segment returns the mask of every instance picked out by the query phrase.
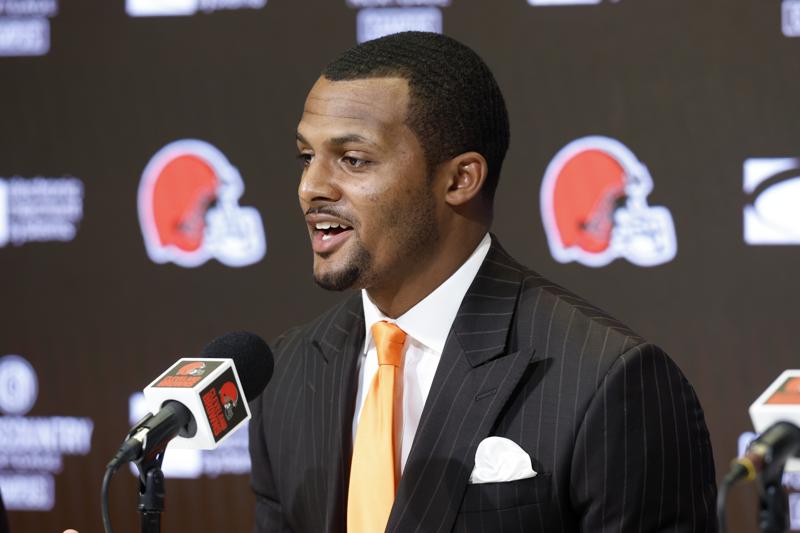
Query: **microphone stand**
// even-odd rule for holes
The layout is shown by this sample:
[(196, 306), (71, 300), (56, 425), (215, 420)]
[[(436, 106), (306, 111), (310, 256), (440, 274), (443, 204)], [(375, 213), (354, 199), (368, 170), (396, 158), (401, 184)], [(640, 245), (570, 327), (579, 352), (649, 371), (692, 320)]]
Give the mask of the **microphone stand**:
[(767, 477), (762, 476), (759, 491), (760, 506), (759, 515), (759, 526), (762, 533), (785, 533), (788, 529), (788, 520), (786, 498), (782, 485), (782, 480), (784, 469), (782, 464), (779, 469), (777, 469)]
[(164, 509), (165, 489), (164, 476), (161, 468), (165, 450), (162, 448), (146, 455), (136, 463), (139, 470), (139, 493), (137, 510), (140, 514), (141, 533), (161, 533), (161, 515)]
[(167, 401), (155, 415), (149, 414), (136, 425), (130, 433), (123, 446), (125, 450), (132, 450), (131, 455), (140, 457), (134, 461), (139, 470), (139, 495), (137, 509), (141, 516), (141, 533), (160, 533), (160, 519), (164, 509), (165, 489), (164, 476), (161, 469), (167, 444), (185, 428), (188, 435), (193, 435), (196, 430), (196, 425), (189, 409), (176, 401)]

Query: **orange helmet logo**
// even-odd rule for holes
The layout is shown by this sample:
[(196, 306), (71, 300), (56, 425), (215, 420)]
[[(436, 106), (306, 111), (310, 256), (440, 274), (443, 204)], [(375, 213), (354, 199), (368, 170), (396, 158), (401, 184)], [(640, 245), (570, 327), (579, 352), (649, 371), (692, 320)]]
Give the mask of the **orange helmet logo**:
[(540, 202), (544, 226), (552, 256), (560, 262), (576, 261), (588, 266), (601, 267), (618, 258), (624, 258), (638, 266), (654, 266), (671, 260), (675, 255), (677, 247), (672, 216), (666, 207), (648, 205), (647, 198), (653, 187), (652, 178), (646, 166), (640, 162), (628, 148), (618, 141), (607, 137), (592, 136), (574, 140), (559, 151), (548, 166), (542, 183)]
[(225, 418), (229, 420), (234, 416), (234, 409), (238, 403), (239, 395), (235, 384), (231, 381), (227, 381), (220, 387), (219, 391), (220, 401), (223, 407)]
[(199, 376), (205, 373), (206, 364), (201, 361), (194, 361), (181, 366), (178, 370), (176, 374), (180, 375)]
[(186, 267), (196, 267), (213, 258), (229, 266), (244, 266), (259, 261), (266, 253), (266, 243), (261, 216), (255, 208), (239, 206), (239, 199), (244, 191), (244, 184), (238, 171), (219, 150), (204, 141), (196, 140), (179, 140), (165, 146), (155, 154), (145, 168), (140, 183), (138, 197), (139, 216), (147, 252), (153, 261), (159, 263), (171, 262)]

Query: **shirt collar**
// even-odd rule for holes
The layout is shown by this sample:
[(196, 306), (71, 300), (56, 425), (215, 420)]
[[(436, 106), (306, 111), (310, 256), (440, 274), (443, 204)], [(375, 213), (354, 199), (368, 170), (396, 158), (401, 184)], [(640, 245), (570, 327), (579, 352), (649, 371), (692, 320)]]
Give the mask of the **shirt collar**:
[(366, 331), (365, 335), (364, 354), (368, 351), (372, 341), (371, 326), (381, 320), (395, 323), (412, 338), (427, 347), (441, 354), (452, 325), (465, 294), (474, 279), (490, 248), (492, 238), (487, 233), (467, 260), (446, 280), (432, 292), (396, 320), (386, 317), (368, 297), (366, 290), (362, 290), (362, 299)]

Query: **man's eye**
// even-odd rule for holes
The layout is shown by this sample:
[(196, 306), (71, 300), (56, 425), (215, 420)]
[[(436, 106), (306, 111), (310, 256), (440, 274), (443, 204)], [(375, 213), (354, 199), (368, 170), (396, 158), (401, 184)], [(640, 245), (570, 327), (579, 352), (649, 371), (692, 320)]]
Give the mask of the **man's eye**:
[(303, 167), (307, 167), (310, 165), (312, 158), (312, 154), (304, 153), (300, 153), (302, 154), (298, 154), (297, 159), (301, 162)]
[(360, 168), (366, 166), (368, 163), (368, 161), (360, 159), (354, 157), (346, 156), (341, 159), (346, 164), (354, 168)]

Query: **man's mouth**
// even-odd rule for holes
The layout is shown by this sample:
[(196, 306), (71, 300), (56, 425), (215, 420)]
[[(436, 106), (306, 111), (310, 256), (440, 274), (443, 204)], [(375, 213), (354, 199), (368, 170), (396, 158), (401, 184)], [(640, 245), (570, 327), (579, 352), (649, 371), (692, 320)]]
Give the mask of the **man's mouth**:
[(353, 232), (353, 228), (341, 221), (331, 220), (319, 220), (311, 223), (312, 233), (312, 247), (315, 253), (320, 254), (329, 254), (333, 252), (347, 240)]
[(351, 230), (352, 227), (336, 222), (319, 222), (315, 224), (315, 233), (320, 232), (321, 234), (321, 240), (324, 242), (330, 240), (336, 236)]

